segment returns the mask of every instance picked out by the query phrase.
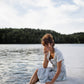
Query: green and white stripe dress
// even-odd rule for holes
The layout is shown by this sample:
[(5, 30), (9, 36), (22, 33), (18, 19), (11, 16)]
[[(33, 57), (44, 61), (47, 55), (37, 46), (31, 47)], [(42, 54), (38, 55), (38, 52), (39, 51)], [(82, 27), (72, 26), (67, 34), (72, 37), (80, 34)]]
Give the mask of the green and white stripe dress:
[(50, 54), (50, 52), (48, 53), (47, 58), (51, 63), (52, 65), (52, 67), (43, 68), (43, 67), (38, 69), (37, 76), (38, 74), (39, 82), (41, 83), (45, 83), (51, 81), (55, 75), (57, 70), (57, 62), (62, 61), (61, 71), (57, 79), (55, 80), (57, 81), (66, 80), (66, 71), (64, 63), (64, 59), (62, 54), (60, 50), (56, 48), (54, 48), (55, 52), (55, 57), (54, 58), (49, 60)]

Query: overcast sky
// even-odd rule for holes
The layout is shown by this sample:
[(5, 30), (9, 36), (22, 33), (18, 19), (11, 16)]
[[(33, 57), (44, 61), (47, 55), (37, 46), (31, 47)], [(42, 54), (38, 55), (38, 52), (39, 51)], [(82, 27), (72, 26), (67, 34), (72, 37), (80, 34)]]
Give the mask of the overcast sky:
[(57, 32), (64, 34), (70, 34), (76, 32), (84, 32), (84, 0), (0, 0), (0, 28), (10, 27), (17, 28), (25, 28), (25, 27), (29, 28), (33, 28), (46, 29), (55, 30)]

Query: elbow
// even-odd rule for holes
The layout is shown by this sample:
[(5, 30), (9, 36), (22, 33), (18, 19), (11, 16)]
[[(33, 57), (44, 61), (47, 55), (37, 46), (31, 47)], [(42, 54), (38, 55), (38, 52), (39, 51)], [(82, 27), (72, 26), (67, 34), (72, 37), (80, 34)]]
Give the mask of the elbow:
[(47, 68), (45, 65), (44, 68)]
[(59, 69), (59, 74), (61, 71), (61, 69)]
[(43, 68), (47, 68), (47, 66), (43, 65)]
[(59, 75), (61, 72), (61, 70), (59, 70)]
[(43, 68), (47, 68), (48, 67), (44, 64), (43, 63)]
[(60, 74), (61, 70), (62, 69), (56, 71), (58, 72), (56, 73)]

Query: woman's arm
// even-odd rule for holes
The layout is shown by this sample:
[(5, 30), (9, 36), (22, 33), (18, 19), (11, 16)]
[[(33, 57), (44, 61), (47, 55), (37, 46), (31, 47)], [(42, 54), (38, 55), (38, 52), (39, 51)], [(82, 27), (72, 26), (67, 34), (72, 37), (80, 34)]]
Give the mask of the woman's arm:
[(61, 65), (62, 61), (58, 62), (57, 63), (57, 71), (55, 75), (52, 80), (53, 84), (55, 82), (59, 75), (61, 71)]
[(45, 57), (44, 55), (43, 67), (46, 68), (47, 68), (48, 64), (49, 60), (48, 62), (47, 56), (49, 51), (45, 46), (44, 49), (44, 53)]
[(48, 64), (49, 60), (48, 62), (47, 55), (44, 56), (43, 67), (46, 68), (47, 68)]
[(58, 62), (57, 63), (57, 71), (51, 82), (46, 82), (46, 84), (53, 84), (55, 82), (59, 75), (61, 71), (61, 63), (62, 61)]

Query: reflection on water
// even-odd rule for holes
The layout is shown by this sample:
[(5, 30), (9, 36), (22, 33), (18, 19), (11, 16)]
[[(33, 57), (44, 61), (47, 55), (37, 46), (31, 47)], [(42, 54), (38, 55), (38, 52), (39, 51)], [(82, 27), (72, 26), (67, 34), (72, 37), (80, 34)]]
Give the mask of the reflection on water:
[[(16, 44), (12, 44), (8, 45), (8, 44), (6, 45), (2, 44), (4, 45), (0, 45), (0, 84), (27, 84), (29, 82), (30, 78), (34, 72), (36, 68), (42, 67), (43, 57), (44, 56), (43, 53), (43, 49), (42, 45), (38, 44), (34, 44), (28, 45), (30, 44), (25, 45), (21, 44), (22, 45)], [(75, 77), (77, 76), (83, 78), (84, 80), (83, 72), (84, 74), (84, 61), (83, 63), (84, 55), (83, 57), (84, 44), (56, 44), (55, 47), (59, 48), (62, 52), (64, 56), (65, 60), (66, 70), (67, 68), (68, 75)]]
[(37, 47), (37, 45), (4, 45), (0, 45), (0, 84), (24, 84), (28, 83), (28, 80), (29, 82), (31, 76), (35, 70), (36, 68), (40, 67), (43, 59), (41, 58), (43, 55), (42, 51), (41, 46)]

